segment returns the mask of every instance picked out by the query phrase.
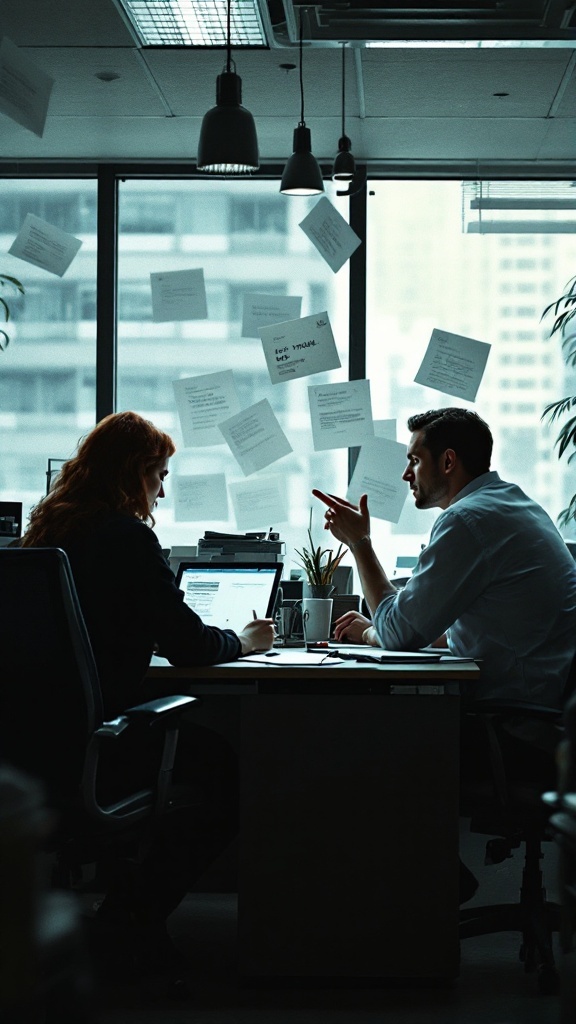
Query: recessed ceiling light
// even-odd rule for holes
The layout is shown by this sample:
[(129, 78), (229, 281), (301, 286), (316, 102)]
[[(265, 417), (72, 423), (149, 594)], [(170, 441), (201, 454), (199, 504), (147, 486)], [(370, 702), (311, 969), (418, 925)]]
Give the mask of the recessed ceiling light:
[[(123, 8), (144, 45), (165, 46), (224, 47), (227, 41), (227, 9), (226, 0), (115, 0)], [(231, 19), (231, 41), (234, 46), (268, 47), (261, 9), (258, 0), (234, 0)]]

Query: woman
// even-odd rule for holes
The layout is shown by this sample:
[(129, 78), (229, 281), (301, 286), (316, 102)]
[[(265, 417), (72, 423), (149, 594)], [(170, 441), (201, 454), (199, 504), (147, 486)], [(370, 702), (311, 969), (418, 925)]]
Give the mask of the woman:
[[(176, 448), (170, 437), (133, 411), (108, 415), (82, 440), (75, 455), (65, 463), (49, 493), (33, 508), (21, 546), (57, 546), (67, 552), (99, 672), (105, 718), (115, 717), (127, 707), (154, 696), (149, 687), (143, 692), (145, 675), (154, 650), (176, 665), (209, 665), (234, 659), (252, 650), (272, 648), (274, 633), (272, 619), (252, 619), (240, 633), (207, 625), (185, 603), (155, 535), (153, 509), (163, 495), (169, 460)], [(194, 714), (181, 728), (173, 780), (191, 784), (200, 800), (190, 815), (172, 815), (144, 860), (108, 894), (97, 915), (96, 930), (101, 939), (100, 946), (125, 975), (129, 964), (148, 972), (165, 968), (172, 972), (173, 951), (164, 922), (200, 874), (228, 844), (237, 830), (237, 761), (228, 743), (214, 732), (193, 724)], [(143, 753), (139, 736), (137, 749), (125, 750), (121, 764), (107, 771), (103, 789), (110, 795), (130, 784), (134, 765), (152, 753), (149, 739)]]
[(163, 485), (175, 447), (170, 437), (133, 411), (106, 416), (81, 442), (75, 455), (64, 464), (50, 492), (33, 508), (21, 546), (57, 546), (67, 551), (99, 671), (106, 717), (112, 717), (141, 698), (139, 694), (154, 649), (175, 665), (209, 665), (234, 659), (252, 650), (272, 648), (274, 631), (271, 619), (250, 620), (238, 635), (231, 630), (208, 626), (185, 603), (155, 535), (153, 509), (164, 494)]

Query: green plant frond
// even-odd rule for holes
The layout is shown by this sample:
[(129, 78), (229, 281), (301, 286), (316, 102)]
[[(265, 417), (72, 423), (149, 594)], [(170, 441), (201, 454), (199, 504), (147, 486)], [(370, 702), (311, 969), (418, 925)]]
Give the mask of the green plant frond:
[(336, 569), (347, 551), (341, 543), (335, 556), (333, 554), (333, 549), (322, 549), (320, 545), (316, 548), (311, 541), (312, 554), (306, 547), (301, 550), (295, 549), (295, 553), (300, 559), (300, 565), (304, 569), (309, 583), (313, 585), (321, 585), (331, 583)]
[(541, 420), (548, 419), (551, 424), (570, 409), (576, 406), (576, 396), (569, 396), (561, 400), (558, 400), (546, 406), (541, 415)]
[(9, 308), (5, 300), (0, 297), (0, 305), (3, 307), (5, 319), (6, 323), (8, 321), (10, 317), (10, 313)]
[(9, 337), (6, 332), (0, 329), (0, 335), (4, 340), (4, 344), (0, 343), (0, 351), (4, 351), (8, 347), (9, 341)]
[(570, 444), (574, 444), (576, 440), (576, 417), (573, 417), (564, 424), (557, 437), (555, 444), (558, 448), (558, 457), (561, 458)]

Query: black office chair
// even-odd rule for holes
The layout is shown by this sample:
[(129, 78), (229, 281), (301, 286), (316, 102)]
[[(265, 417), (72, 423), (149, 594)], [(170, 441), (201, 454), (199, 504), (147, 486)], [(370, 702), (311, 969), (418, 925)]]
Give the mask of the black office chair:
[[(539, 991), (551, 994), (557, 992), (559, 980), (553, 950), (553, 935), (560, 927), (560, 907), (546, 898), (541, 867), (544, 843), (554, 838), (550, 823), (551, 809), (542, 802), (542, 793), (549, 788), (556, 774), (555, 751), (563, 736), (563, 714), (556, 710), (519, 701), (486, 700), (476, 702), (469, 712), (484, 736), (486, 755), (489, 772), (485, 781), (466, 783), (463, 792), (464, 812), (471, 817), (470, 831), (491, 836), (486, 846), (485, 864), (502, 863), (517, 847), (524, 846), (524, 863), (520, 896), (518, 902), (463, 908), (460, 914), (460, 939), (503, 931), (517, 931), (521, 934), (520, 958), (527, 972), (537, 972)], [(515, 740), (508, 730), (520, 718), (539, 733), (539, 745), (532, 748), (535, 768), (527, 777), (525, 757), (517, 764), (514, 751)]]
[[(179, 717), (193, 705), (194, 697), (175, 695), (134, 706), (112, 721), (104, 721), (98, 674), (66, 553), (58, 548), (6, 548), (0, 550), (0, 575), (2, 647), (2, 685), (0, 701), (0, 758), (43, 784), (47, 805), (55, 814), (55, 825), (49, 841), (54, 886), (67, 889), (79, 884), (85, 865), (98, 865), (100, 885), (106, 887), (116, 871), (125, 870), (125, 863), (147, 848), (159, 823), (177, 806), (188, 803), (188, 793), (177, 794), (170, 781), (178, 739)], [(158, 762), (152, 767), (142, 756), (141, 777), (126, 790), (111, 791), (115, 759), (125, 757), (125, 745), (141, 734), (157, 736)], [(104, 774), (108, 780), (106, 795), (102, 787)]]
[(560, 1015), (559, 1024), (573, 1024), (576, 1020), (576, 695), (567, 704), (564, 717), (565, 737), (558, 751), (558, 772), (557, 789), (543, 794), (543, 802), (551, 812), (550, 827), (559, 850), (560, 925), (559, 931), (561, 954), (560, 968), (561, 972)]

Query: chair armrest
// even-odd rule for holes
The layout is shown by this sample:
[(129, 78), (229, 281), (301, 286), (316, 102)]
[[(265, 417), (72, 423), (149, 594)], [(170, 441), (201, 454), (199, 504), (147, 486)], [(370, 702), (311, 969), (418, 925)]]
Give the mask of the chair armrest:
[[(127, 823), (136, 822), (146, 817), (158, 817), (166, 806), (178, 735), (178, 718), (196, 701), (195, 697), (180, 695), (172, 695), (152, 700), (129, 708), (119, 717), (104, 723), (92, 734), (85, 755), (82, 783), (82, 791), (85, 808), (93, 819), (110, 828), (120, 828)], [(111, 739), (116, 739), (130, 727), (137, 729), (150, 727), (159, 724), (165, 726), (163, 747), (158, 768), (158, 776), (155, 788), (135, 793), (114, 805), (103, 807), (97, 799), (96, 784), (101, 743)]]
[(177, 695), (171, 695), (152, 700), (126, 709), (124, 713), (116, 718), (102, 723), (95, 731), (94, 735), (104, 738), (116, 738), (121, 735), (132, 722), (151, 726), (161, 723), (165, 723), (167, 717), (173, 715), (177, 716), (184, 712), (197, 698), (191, 696)]
[(174, 714), (179, 715), (189, 708), (198, 698), (185, 695), (170, 695), (151, 700), (134, 706), (125, 710), (122, 714), (130, 720), (146, 721), (150, 726), (164, 720), (168, 716)]

